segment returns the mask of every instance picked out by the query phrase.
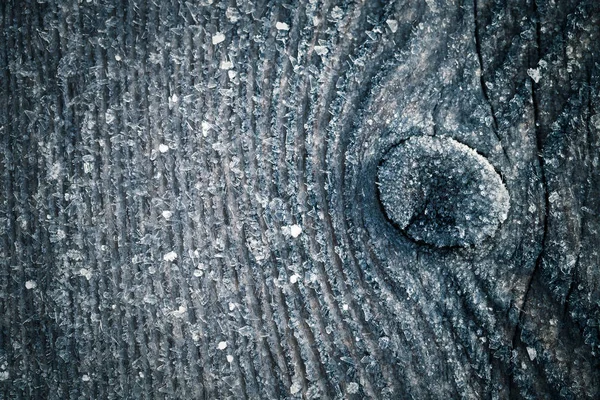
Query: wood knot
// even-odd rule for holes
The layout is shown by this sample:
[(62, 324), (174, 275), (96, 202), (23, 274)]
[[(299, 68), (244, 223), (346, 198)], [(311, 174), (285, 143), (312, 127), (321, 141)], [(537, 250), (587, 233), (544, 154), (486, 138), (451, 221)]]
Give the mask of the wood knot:
[(509, 208), (510, 196), (499, 175), (488, 161), (471, 148), (450, 138), (444, 137), (414, 136), (399, 144), (388, 151), (379, 167), (378, 174), (379, 196), (388, 218), (413, 240), (438, 247), (465, 247), (479, 244), (487, 237), (493, 236), (499, 226), (507, 217)]

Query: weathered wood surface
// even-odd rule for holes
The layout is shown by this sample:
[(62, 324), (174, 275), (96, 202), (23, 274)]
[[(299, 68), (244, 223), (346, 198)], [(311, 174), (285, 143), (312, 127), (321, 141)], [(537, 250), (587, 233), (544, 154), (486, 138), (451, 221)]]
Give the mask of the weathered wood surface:
[[(281, 1), (9, 0), (0, 2), (0, 184), (0, 399), (129, 398), (207, 399), (358, 398), (392, 399), (507, 398), (600, 398), (600, 175), (598, 171), (600, 152), (600, 4), (595, 0), (355, 1)], [(510, 198), (508, 215), (493, 234), (464, 242), (423, 234), (426, 243), (415, 241), (388, 219), (377, 186), (378, 167), (391, 148), (413, 136), (449, 137), (481, 154), (501, 177)], [(467, 199), (459, 179), (448, 179), (449, 200)], [(464, 229), (480, 229), (463, 220)], [(437, 177), (434, 187), (446, 189)]]

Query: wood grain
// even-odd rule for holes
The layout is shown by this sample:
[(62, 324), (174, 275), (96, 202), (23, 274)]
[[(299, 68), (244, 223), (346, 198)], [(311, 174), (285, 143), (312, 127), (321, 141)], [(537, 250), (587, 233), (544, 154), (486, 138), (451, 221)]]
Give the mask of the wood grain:
[[(600, 253), (600, 137), (600, 3), (593, 0), (358, 1), (6, 0), (0, 6), (0, 399), (73, 398), (116, 399), (305, 399), (596, 398), (600, 397)], [(439, 247), (414, 241), (388, 218), (379, 196), (377, 171), (389, 149), (414, 136), (449, 137), (483, 156), (502, 179), (510, 198), (510, 211), (493, 236), (470, 246)]]

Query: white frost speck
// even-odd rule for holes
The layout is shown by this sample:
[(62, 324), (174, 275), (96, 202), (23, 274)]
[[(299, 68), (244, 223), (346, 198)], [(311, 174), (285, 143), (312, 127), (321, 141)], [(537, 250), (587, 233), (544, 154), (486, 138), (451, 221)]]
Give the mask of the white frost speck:
[(79, 271), (80, 275), (85, 277), (88, 281), (91, 279), (92, 275), (91, 271), (85, 268), (81, 268)]
[(201, 123), (202, 129), (202, 133), (203, 137), (207, 137), (209, 132), (211, 128), (212, 127), (210, 123), (206, 121), (202, 121), (202, 125)]
[(196, 269), (195, 271), (194, 269), (193, 275), (196, 277), (202, 277), (204, 273), (202, 270), (198, 269)]
[(236, 77), (237, 73), (235, 70), (229, 70), (228, 72), (228, 76), (230, 80), (232, 80)]
[(26, 289), (31, 290), (31, 289), (35, 289), (37, 287), (37, 283), (35, 281), (31, 280), (27, 281), (26, 280), (25, 285)]
[(160, 144), (159, 147), (159, 151), (162, 153), (166, 153), (169, 149), (169, 147), (168, 146), (164, 144)]
[(357, 393), (359, 389), (359, 385), (355, 382), (351, 382), (348, 384), (347, 391), (349, 394), (353, 394)]
[(176, 253), (173, 251), (167, 253), (163, 256), (163, 260), (166, 261), (172, 262), (173, 261), (178, 257), (177, 253)]
[(240, 15), (236, 8), (230, 7), (228, 7), (226, 11), (226, 16), (230, 22), (235, 23), (240, 19)]
[(216, 45), (224, 41), (225, 41), (225, 36), (223, 33), (217, 32), (216, 34), (212, 36), (212, 44), (215, 45)]
[(7, 371), (0, 371), (0, 381), (4, 381), (9, 379), (9, 372)]
[(290, 388), (290, 393), (293, 395), (299, 392), (302, 388), (301, 384), (297, 381), (295, 381)]
[(86, 374), (85, 373), (82, 377), (82, 381), (84, 382), (88, 382), (90, 381), (90, 377)]
[(156, 304), (158, 300), (156, 296), (151, 294), (146, 294), (143, 299), (144, 303), (148, 304), (152, 304), (152, 305)]
[(338, 21), (342, 19), (344, 15), (344, 11), (338, 6), (336, 6), (331, 10), (330, 14), (330, 18), (335, 21)]
[(173, 314), (178, 317), (182, 317), (186, 312), (187, 311), (187, 307), (182, 305), (180, 306), (179, 306), (178, 310), (173, 311)]
[(329, 51), (327, 47), (323, 46), (314, 46), (314, 49), (317, 54), (321, 56), (327, 55)]
[(227, 343), (226, 341), (222, 341), (218, 343), (217, 348), (217, 349), (222, 350), (226, 349), (227, 347)]
[(227, 355), (227, 357), (226, 357), (228, 362), (231, 363), (232, 363), (234, 359), (232, 355)]
[(166, 210), (162, 212), (162, 215), (164, 219), (169, 220), (172, 216), (172, 212), (168, 210)]
[(89, 173), (93, 171), (94, 165), (92, 162), (84, 161), (83, 165), (84, 173)]
[(535, 348), (527, 347), (526, 349), (529, 357), (531, 361), (534, 361), (537, 356), (537, 352)]
[(198, 342), (200, 339), (200, 332), (196, 331), (192, 331), (191, 336), (192, 334), (192, 339), (194, 342)]
[(302, 227), (299, 225), (295, 224), (295, 225), (290, 226), (290, 234), (293, 238), (297, 238), (302, 232)]
[(56, 240), (61, 241), (59, 240), (64, 240), (66, 237), (66, 232), (64, 230), (60, 229), (58, 229), (56, 233)]
[(106, 124), (111, 124), (115, 121), (116, 117), (116, 114), (114, 110), (110, 109), (105, 112), (105, 118)]
[(527, 70), (527, 74), (533, 79), (535, 83), (538, 83), (541, 77), (540, 68), (533, 69), (531, 68)]
[(233, 63), (230, 61), (222, 61), (220, 64), (220, 69), (225, 70), (229, 70), (233, 68)]
[(289, 25), (287, 23), (281, 22), (277, 22), (276, 25), (276, 29), (279, 30), (288, 31), (289, 29)]
[(344, 304), (343, 303), (342, 308), (344, 311), (348, 311), (349, 308), (348, 304)]
[(290, 279), (290, 283), (295, 284), (298, 280), (300, 276), (297, 274), (292, 274), (294, 275), (290, 276), (289, 281)]
[(115, 55), (115, 60), (117, 61), (121, 61), (122, 59), (120, 55)]
[(388, 19), (387, 21), (386, 19), (386, 23), (390, 29), (392, 33), (396, 33), (396, 32), (398, 28), (398, 23), (396, 20), (392, 19)]

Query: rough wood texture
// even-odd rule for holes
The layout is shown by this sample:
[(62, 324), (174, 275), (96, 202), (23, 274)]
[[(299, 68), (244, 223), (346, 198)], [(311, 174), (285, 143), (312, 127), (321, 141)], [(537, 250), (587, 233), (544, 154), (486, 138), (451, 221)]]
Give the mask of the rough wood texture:
[[(0, 3), (0, 399), (136, 398), (201, 399), (365, 398), (386, 399), (515, 398), (600, 398), (600, 172), (600, 4), (597, 0), (354, 1), (7, 0)], [(416, 243), (389, 218), (379, 198), (378, 167), (390, 149), (412, 136), (449, 137), (482, 155), (501, 177), (511, 199), (508, 214), (492, 236), (441, 247), (435, 233)], [(457, 178), (433, 185), (454, 194), (434, 199), (467, 199)]]

